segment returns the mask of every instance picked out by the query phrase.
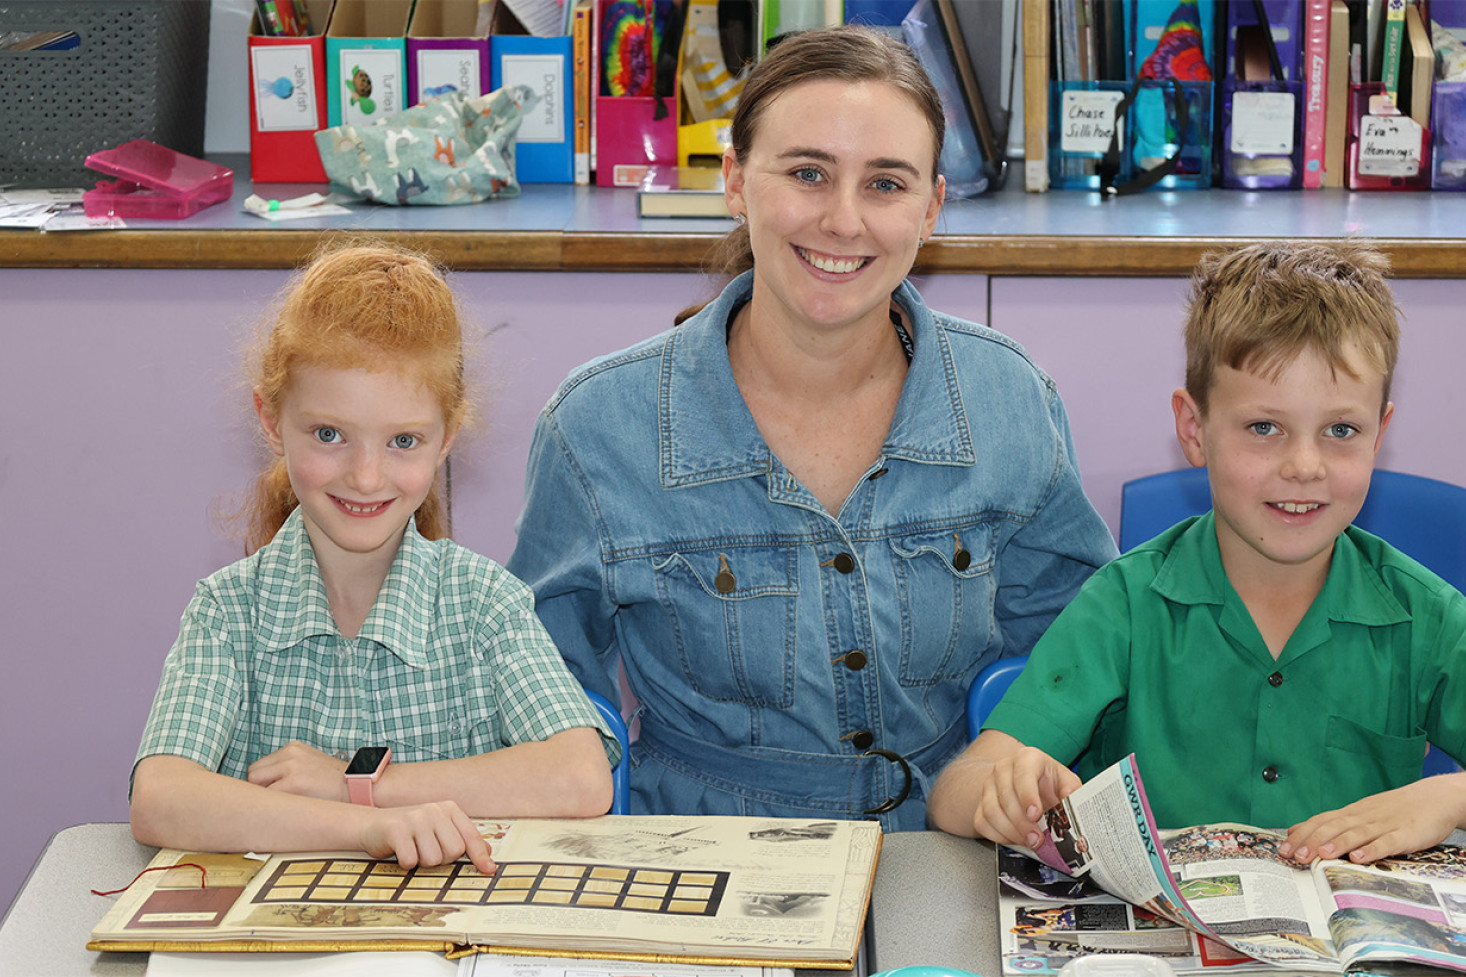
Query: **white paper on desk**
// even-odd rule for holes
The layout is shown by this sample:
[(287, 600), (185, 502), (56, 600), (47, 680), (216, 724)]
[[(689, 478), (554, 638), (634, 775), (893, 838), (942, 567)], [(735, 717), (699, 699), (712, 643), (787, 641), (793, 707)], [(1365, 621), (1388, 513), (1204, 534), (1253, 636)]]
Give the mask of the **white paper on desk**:
[(0, 204), (0, 227), (21, 228), (39, 228), (54, 215), (50, 204)]
[(72, 205), (67, 208), (51, 216), (40, 228), (44, 232), (61, 231), (80, 231), (126, 229), (127, 225), (122, 218), (115, 216), (87, 217), (80, 205)]
[(40, 188), (38, 189), (8, 189), (0, 190), (0, 205), (12, 204), (21, 205), (64, 205), (73, 203), (82, 204), (84, 190), (80, 188)]
[(663, 963), (652, 964), (626, 961), (508, 955), (489, 953), (460, 958), (458, 977), (793, 977), (795, 971), (785, 968), (766, 968), (754, 966), (727, 966)]
[(304, 208), (281, 209), (269, 212), (262, 212), (250, 211), (253, 215), (271, 222), (276, 222), (344, 215), (349, 215), (353, 212), (347, 208), (334, 204), (327, 203)]
[(257, 952), (151, 953), (146, 971), (147, 977), (443, 977), (454, 977), (460, 972), (457, 962), (447, 960), (442, 953), (425, 951), (363, 951), (357, 952), (296, 953)]

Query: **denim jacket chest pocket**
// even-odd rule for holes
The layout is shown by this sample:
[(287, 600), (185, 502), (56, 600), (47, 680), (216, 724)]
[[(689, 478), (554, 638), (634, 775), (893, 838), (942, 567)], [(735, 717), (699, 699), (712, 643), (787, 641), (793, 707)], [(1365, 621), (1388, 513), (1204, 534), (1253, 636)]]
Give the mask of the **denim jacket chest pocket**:
[(982, 651), (991, 642), (996, 584), (994, 574), (998, 524), (988, 521), (961, 528), (893, 536), (890, 543), (896, 591), (901, 610), (901, 647), (899, 681), (904, 686), (925, 686), (957, 680), (969, 681)]
[(677, 552), (654, 560), (657, 599), (669, 618), (681, 665), (690, 686), (711, 700), (785, 709), (793, 705), (798, 579), (798, 550), (794, 547), (731, 547), (726, 549)]

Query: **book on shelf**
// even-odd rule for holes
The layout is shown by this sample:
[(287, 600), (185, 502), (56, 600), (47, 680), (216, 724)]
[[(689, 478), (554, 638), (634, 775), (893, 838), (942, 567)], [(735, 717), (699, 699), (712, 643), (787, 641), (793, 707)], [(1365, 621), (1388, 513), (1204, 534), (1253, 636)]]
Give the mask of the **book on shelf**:
[(574, 167), (574, 184), (583, 185), (590, 184), (591, 162), (592, 89), (593, 81), (591, 42), (593, 11), (592, 0), (574, 0), (571, 16), (571, 27), (573, 70), (573, 113), (574, 135), (573, 143)]
[(1329, 92), (1329, 41), (1331, 0), (1306, 0), (1303, 15), (1304, 34), (1303, 47), (1303, 156), (1302, 185), (1306, 190), (1324, 187), (1327, 127), (1327, 100)]
[(1093, 953), (1132, 952), (1165, 957), (1179, 975), (1223, 968), (1258, 970), (1264, 965), (1292, 972), (1416, 972), (1425, 967), (1466, 971), (1459, 920), (1466, 911), (1466, 849), (1445, 845), (1360, 866), (1345, 860), (1322, 860), (1303, 867), (1276, 854), (1286, 833), (1238, 824), (1212, 824), (1167, 831), (1157, 830), (1133, 753), (1086, 783), (1046, 814), (1047, 831), (1035, 850), (999, 848), (999, 929), (1004, 975), (1054, 974), (1067, 960)]
[(606, 816), (591, 820), (476, 821), (492, 848), (498, 871), (486, 877), (466, 862), (413, 870), (354, 851), (245, 856), (162, 850), (92, 931), (88, 949), (102, 951), (187, 951), (451, 950), (467, 947), (514, 953), (613, 959), (847, 970), (855, 965), (882, 838), (877, 822), (742, 817)]
[(1429, 129), (1431, 125), (1431, 96), (1436, 67), (1436, 60), (1430, 33), (1424, 22), (1420, 5), (1409, 2), (1405, 11), (1405, 38), (1401, 64), (1400, 91), (1402, 104), (1398, 106), (1403, 113), (1408, 113), (1422, 128)]
[(1399, 98), (1400, 73), (1404, 55), (1405, 13), (1406, 0), (1385, 0), (1385, 14), (1382, 41), (1380, 79), (1383, 83), (1386, 93), (1397, 108), (1401, 108)]
[(638, 192), (638, 213), (640, 217), (730, 217), (725, 195), (721, 167), (695, 166), (669, 166), (655, 165), (648, 167)]
[(1025, 178), (1025, 189), (1029, 192), (1044, 192), (1049, 189), (1048, 144), (1050, 91), (1049, 86), (1050, 0), (1020, 0), (1023, 34), (1023, 51)]
[(1330, 0), (1329, 44), (1325, 114), (1324, 188), (1342, 188), (1345, 183), (1345, 155), (1348, 126), (1348, 93), (1351, 76), (1350, 63), (1350, 14), (1345, 0)]

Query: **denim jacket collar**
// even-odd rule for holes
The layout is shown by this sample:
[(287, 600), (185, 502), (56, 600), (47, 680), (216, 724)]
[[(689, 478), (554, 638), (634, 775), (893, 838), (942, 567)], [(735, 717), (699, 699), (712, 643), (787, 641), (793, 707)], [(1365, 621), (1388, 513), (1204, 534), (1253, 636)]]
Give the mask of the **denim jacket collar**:
[[(726, 332), (729, 313), (752, 292), (754, 271), (739, 276), (710, 304), (671, 333), (662, 356), (658, 424), (662, 484), (667, 490), (772, 472), (777, 464), (755, 423), (733, 377), (727, 349)], [(893, 296), (909, 316), (916, 348), (891, 427), (882, 450), (883, 457), (927, 463), (970, 466), (977, 462), (947, 338), (915, 288), (904, 281)]]

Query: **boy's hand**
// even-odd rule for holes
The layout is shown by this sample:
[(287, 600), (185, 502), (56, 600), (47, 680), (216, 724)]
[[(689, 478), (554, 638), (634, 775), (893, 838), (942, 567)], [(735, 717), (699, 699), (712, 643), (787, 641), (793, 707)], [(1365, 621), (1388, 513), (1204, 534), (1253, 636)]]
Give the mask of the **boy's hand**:
[(983, 782), (973, 822), (977, 834), (995, 842), (1035, 848), (1039, 845), (1044, 829), (1042, 814), (1082, 784), (1075, 773), (1039, 749), (1025, 746), (1010, 754), (995, 760), (990, 773)]
[(491, 856), (490, 848), (473, 823), (454, 801), (443, 801), (398, 808), (361, 809), (373, 815), (367, 819), (360, 848), (375, 857), (395, 857), (404, 868), (430, 867), (449, 863), (465, 855), (482, 874), (493, 874), (497, 867)]
[(295, 794), (349, 803), (350, 799), (344, 777), (347, 763), (302, 742), (293, 741), (282, 748), (255, 761), (248, 769), (247, 778), (251, 784)]
[(1355, 863), (1366, 863), (1398, 854), (1418, 851), (1442, 842), (1466, 817), (1466, 772), (1428, 777), (1406, 786), (1366, 797), (1341, 809), (1325, 812), (1292, 827), (1278, 854), (1305, 864), (1316, 858), (1348, 858)]

